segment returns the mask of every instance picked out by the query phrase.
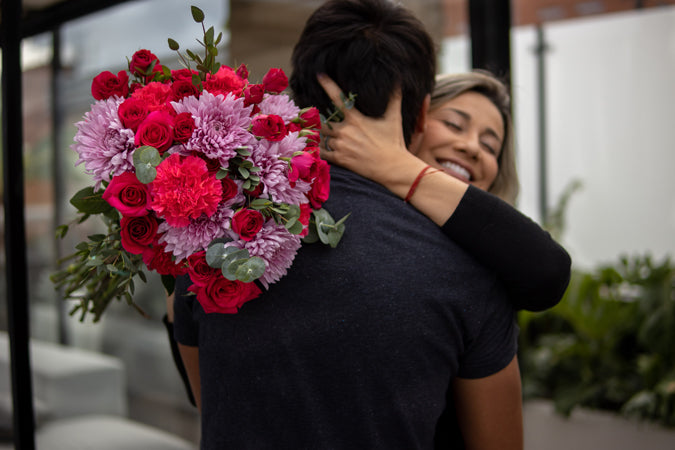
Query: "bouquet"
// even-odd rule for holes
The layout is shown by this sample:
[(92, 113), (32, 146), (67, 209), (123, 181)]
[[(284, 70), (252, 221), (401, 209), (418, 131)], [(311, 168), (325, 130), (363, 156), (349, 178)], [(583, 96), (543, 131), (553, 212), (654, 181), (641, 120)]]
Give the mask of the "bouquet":
[[(112, 299), (123, 299), (143, 313), (133, 299), (135, 277), (146, 281), (144, 268), (159, 273), (168, 292), (172, 293), (175, 277), (188, 273), (193, 284), (189, 288), (207, 313), (236, 313), (243, 304), (253, 299), (287, 273), (302, 242), (322, 242), (335, 247), (342, 236), (345, 218), (337, 222), (321, 207), (329, 195), (329, 165), (320, 159), (318, 143), (321, 118), (316, 108), (299, 109), (284, 91), (289, 83), (282, 69), (270, 69), (259, 84), (251, 83), (245, 64), (235, 69), (215, 62), (222, 33), (215, 37), (214, 28), (205, 29), (203, 11), (192, 6), (192, 17), (203, 28), (203, 57), (187, 49), (183, 55), (177, 42), (169, 38), (169, 47), (178, 53), (183, 69), (169, 70), (150, 50), (137, 50), (128, 62), (128, 69), (114, 74), (106, 70), (93, 78), (92, 95), (96, 101), (76, 126), (77, 132), (72, 147), (94, 184), (77, 192), (70, 201), (80, 214), (76, 224), (98, 215), (107, 227), (107, 233), (92, 235), (76, 246), (76, 252), (61, 261), (70, 263), (51, 277), (57, 288), (63, 288), (65, 298), (79, 300), (71, 313), (81, 310), (81, 319), (91, 312), (97, 322)], [(70, 226), (58, 227), (57, 236), (64, 237)]]

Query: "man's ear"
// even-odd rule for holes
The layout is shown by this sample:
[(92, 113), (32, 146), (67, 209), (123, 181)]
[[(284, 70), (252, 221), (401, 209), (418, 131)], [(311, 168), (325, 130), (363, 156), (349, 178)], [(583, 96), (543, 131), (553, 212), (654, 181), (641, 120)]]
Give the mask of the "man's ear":
[(427, 117), (430, 105), (430, 94), (427, 94), (424, 100), (420, 111), (418, 115), (415, 127), (414, 132), (411, 137), (411, 141), (409, 147), (409, 151), (414, 154), (417, 154), (420, 145), (423, 138), (424, 133), (426, 129)]

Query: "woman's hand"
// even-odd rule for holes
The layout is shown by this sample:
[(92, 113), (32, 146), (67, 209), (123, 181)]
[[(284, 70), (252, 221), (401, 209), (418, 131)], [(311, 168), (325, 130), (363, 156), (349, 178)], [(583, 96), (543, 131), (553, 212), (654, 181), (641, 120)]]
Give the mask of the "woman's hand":
[(321, 132), (323, 139), (321, 157), (330, 163), (338, 165), (383, 185), (403, 198), (411, 184), (410, 173), (413, 178), (426, 164), (409, 152), (405, 145), (402, 128), (401, 105), (401, 91), (394, 92), (383, 118), (373, 118), (365, 116), (355, 109), (345, 107), (339, 86), (331, 79), (324, 75), (318, 75), (318, 81), (336, 106), (344, 115), (344, 120), (323, 125)]

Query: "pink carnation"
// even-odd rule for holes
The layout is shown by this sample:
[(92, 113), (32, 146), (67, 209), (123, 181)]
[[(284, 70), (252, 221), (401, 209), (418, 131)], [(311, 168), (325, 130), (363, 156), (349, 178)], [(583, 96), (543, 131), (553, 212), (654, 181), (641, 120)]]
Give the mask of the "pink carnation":
[(204, 214), (208, 217), (215, 213), (222, 196), (222, 183), (209, 173), (206, 163), (199, 157), (192, 156), (182, 157), (178, 154), (172, 154), (157, 167), (157, 176), (151, 185), (152, 199), (152, 209), (170, 225), (176, 227), (183, 227), (189, 225), (191, 219), (195, 219)]

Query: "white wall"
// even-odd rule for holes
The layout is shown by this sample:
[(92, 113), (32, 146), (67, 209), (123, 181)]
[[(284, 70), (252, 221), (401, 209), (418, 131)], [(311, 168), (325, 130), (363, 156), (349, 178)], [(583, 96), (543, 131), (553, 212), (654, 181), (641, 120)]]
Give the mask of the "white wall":
[[(579, 267), (614, 261), (619, 255), (649, 253), (658, 258), (675, 254), (675, 178), (670, 174), (675, 168), (675, 6), (551, 23), (544, 26), (544, 35), (549, 48), (546, 57), (549, 204), (554, 205), (564, 189), (573, 179), (579, 179), (584, 187), (573, 196), (568, 208), (567, 226), (563, 241)], [(532, 27), (520, 27), (512, 31), (512, 79), (519, 170), (522, 186), (519, 208), (538, 220), (538, 118), (535, 46), (536, 30)], [(441, 65), (444, 71), (467, 70), (470, 54), (466, 41), (456, 39), (447, 41)]]

